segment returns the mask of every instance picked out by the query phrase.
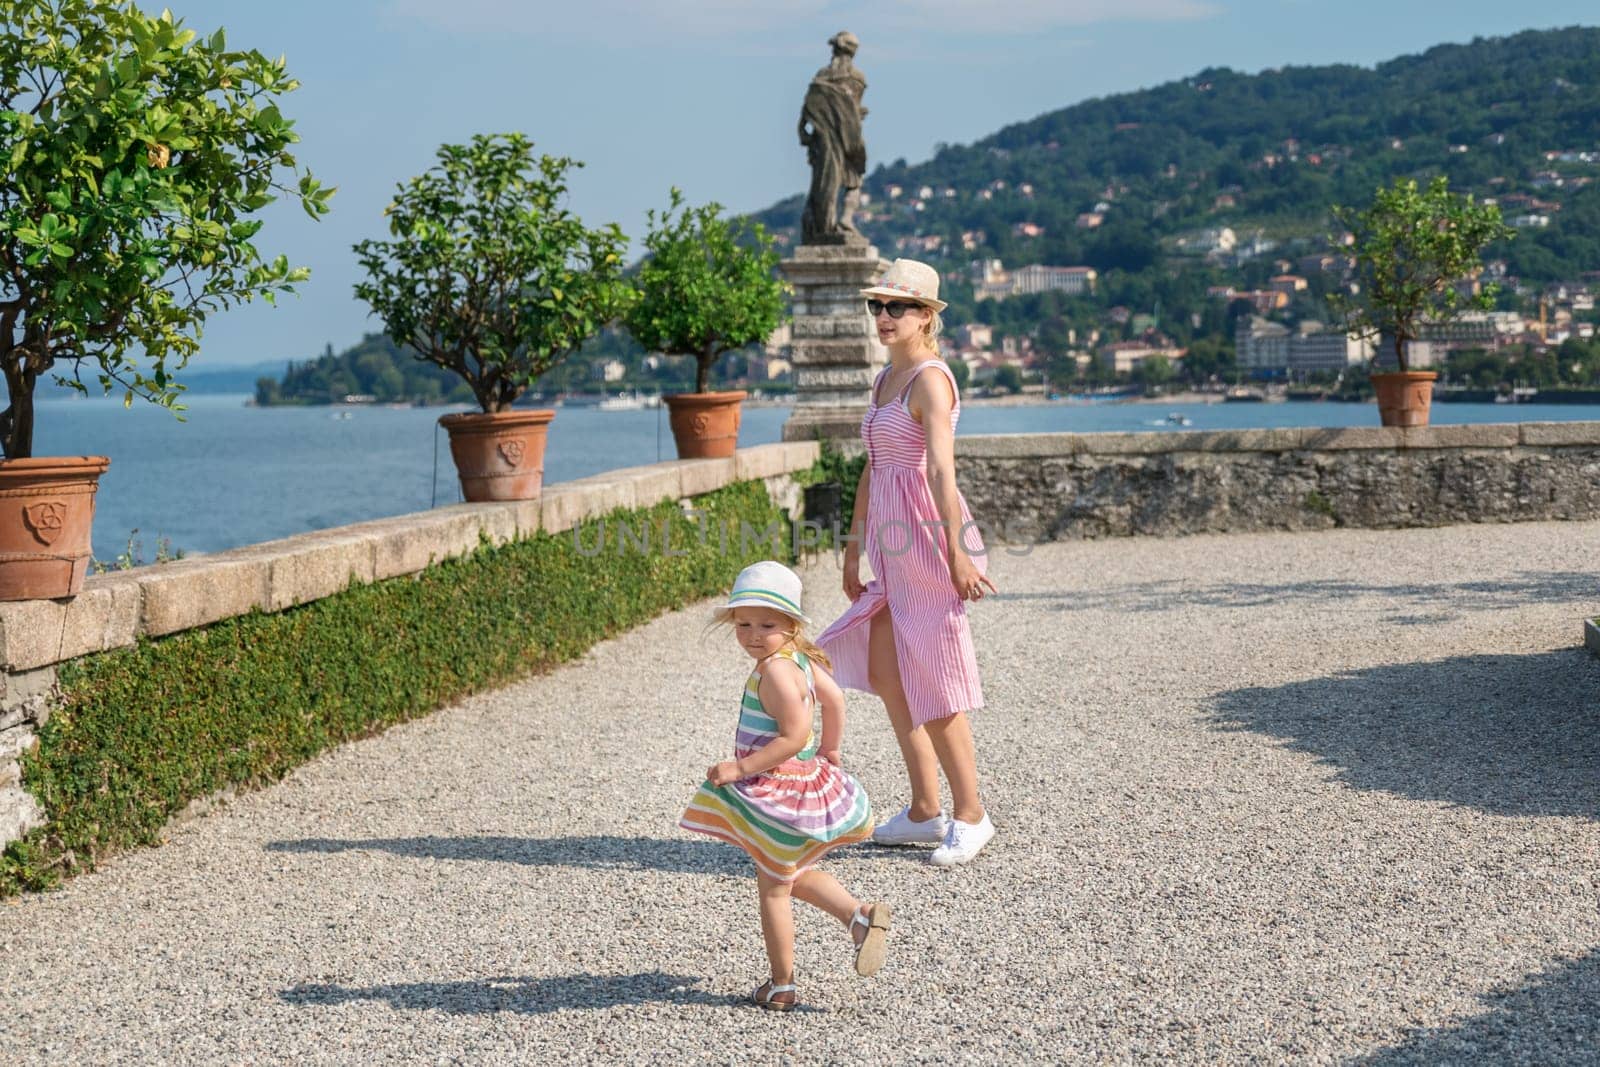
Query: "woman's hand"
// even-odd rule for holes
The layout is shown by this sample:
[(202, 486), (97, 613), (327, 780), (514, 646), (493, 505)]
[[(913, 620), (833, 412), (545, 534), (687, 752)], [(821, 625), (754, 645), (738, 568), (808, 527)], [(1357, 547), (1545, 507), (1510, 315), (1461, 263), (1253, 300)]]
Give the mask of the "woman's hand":
[(865, 587), (860, 578), (860, 553), (858, 545), (853, 543), (845, 549), (842, 563), (843, 569), (843, 590), (852, 602), (858, 599), (865, 591)]
[(736, 761), (729, 760), (716, 763), (709, 768), (706, 776), (708, 781), (714, 786), (722, 786), (738, 780), (744, 777), (740, 772)]
[(986, 575), (981, 573), (966, 553), (959, 551), (951, 555), (950, 566), (952, 583), (956, 593), (963, 600), (980, 600), (985, 594), (983, 588), (986, 584), (990, 592), (997, 592), (996, 586)]

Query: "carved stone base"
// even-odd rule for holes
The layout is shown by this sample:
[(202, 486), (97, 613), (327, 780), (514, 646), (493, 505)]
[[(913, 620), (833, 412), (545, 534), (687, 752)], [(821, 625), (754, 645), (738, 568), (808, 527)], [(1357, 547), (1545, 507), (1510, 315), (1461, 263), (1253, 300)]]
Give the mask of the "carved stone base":
[(853, 244), (841, 245), (800, 245), (793, 258), (783, 261), (779, 268), (793, 287), (791, 341), (795, 383), (795, 408), (783, 431), (784, 441), (812, 440), (819, 434), (829, 440), (854, 440), (859, 434), (859, 425), (869, 401), (872, 381), (887, 361), (887, 350), (879, 343), (859, 290), (878, 280), (889, 267), (873, 246)]
[(783, 425), (783, 441), (812, 441), (819, 436), (831, 442), (846, 441), (859, 438), (860, 425), (867, 408), (867, 404), (843, 405), (827, 407), (820, 405), (801, 406), (797, 404), (795, 410)]

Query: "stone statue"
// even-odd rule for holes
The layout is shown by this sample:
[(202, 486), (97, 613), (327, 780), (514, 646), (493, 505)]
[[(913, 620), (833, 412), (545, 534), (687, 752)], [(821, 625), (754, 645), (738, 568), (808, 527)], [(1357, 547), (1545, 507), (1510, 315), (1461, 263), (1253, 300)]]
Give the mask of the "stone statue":
[[(861, 124), (868, 112), (861, 104), (867, 81), (851, 61), (859, 46), (858, 38), (844, 30), (829, 39), (833, 54), (830, 63), (815, 75), (807, 90), (799, 122), (799, 140), (806, 148), (813, 176), (802, 218), (802, 244), (862, 244), (866, 243), (854, 226), (851, 218), (858, 203), (867, 161)], [(840, 191), (844, 192), (843, 209), (839, 206)]]

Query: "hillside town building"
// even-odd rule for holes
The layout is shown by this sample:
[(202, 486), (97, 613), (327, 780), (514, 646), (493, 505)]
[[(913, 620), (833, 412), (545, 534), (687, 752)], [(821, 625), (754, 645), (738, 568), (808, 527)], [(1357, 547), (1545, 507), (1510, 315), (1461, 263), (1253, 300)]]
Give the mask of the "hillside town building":
[(1364, 363), (1372, 357), (1373, 346), (1370, 340), (1324, 328), (1321, 323), (1306, 321), (1296, 331), (1283, 324), (1252, 315), (1240, 322), (1235, 334), (1236, 361), (1239, 367), (1254, 377), (1297, 376), (1317, 372), (1339, 372)]
[(1086, 266), (1057, 267), (1033, 264), (1007, 272), (1000, 259), (986, 259), (972, 262), (969, 272), (976, 298), (1001, 300), (1011, 296), (1057, 291), (1073, 295), (1093, 294), (1098, 276), (1094, 269)]

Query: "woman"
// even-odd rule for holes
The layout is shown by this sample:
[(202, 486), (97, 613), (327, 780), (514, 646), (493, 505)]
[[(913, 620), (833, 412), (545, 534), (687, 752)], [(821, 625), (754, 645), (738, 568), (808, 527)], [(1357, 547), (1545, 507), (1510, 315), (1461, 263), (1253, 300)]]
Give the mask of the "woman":
[[(899, 258), (879, 283), (861, 291), (891, 362), (876, 380), (861, 432), (869, 456), (859, 481), (844, 562), (844, 588), (853, 605), (816, 640), (834, 662), (839, 684), (877, 694), (886, 705), (910, 778), (911, 803), (873, 832), (880, 844), (936, 844), (930, 861), (940, 867), (966, 863), (993, 837), (994, 829), (980, 800), (969, 712), (982, 706), (982, 692), (964, 603), (996, 589), (986, 575), (985, 551), (955, 481), (953, 439), (960, 408), (954, 376), (938, 354), (935, 339), (940, 328), (937, 272), (925, 263)], [(939, 771), (951, 786), (953, 819), (941, 811)], [(858, 574), (863, 543), (874, 579), (864, 586)]]

